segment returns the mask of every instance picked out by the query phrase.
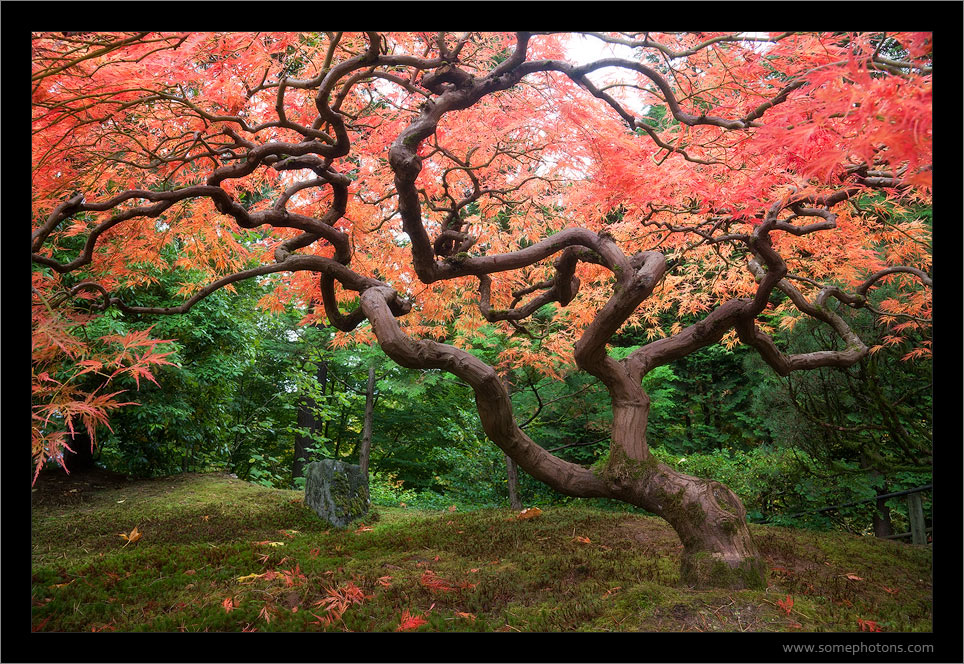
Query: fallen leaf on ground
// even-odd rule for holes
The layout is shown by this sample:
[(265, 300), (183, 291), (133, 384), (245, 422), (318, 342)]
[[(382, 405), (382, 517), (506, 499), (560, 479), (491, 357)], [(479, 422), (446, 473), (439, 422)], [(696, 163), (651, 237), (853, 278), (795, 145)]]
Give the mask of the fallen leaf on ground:
[(300, 565), (296, 563), (295, 568), (281, 571), (286, 586), (291, 587), (299, 584), (307, 580), (307, 577), (301, 572)]
[[(322, 606), (329, 615), (328, 621), (320, 624), (329, 624), (332, 620), (336, 620), (340, 619), (347, 608), (354, 604), (360, 604), (373, 596), (365, 594), (358, 586), (349, 581), (346, 585), (336, 588), (326, 587), (327, 596), (313, 604), (313, 606)], [(312, 612), (312, 615), (318, 616)]]
[(858, 618), (857, 621), (860, 631), (879, 632), (883, 631), (875, 621), (869, 620), (865, 620)]
[(426, 570), (423, 574), (420, 580), (420, 583), (431, 590), (441, 592), (455, 591), (455, 587), (448, 581), (438, 576), (431, 570)]
[(422, 625), (427, 623), (428, 621), (420, 615), (412, 616), (408, 610), (404, 610), (401, 616), (400, 623), (395, 631), (406, 631), (415, 629)]
[(536, 507), (524, 509), (516, 515), (516, 519), (524, 520), (531, 519), (541, 515), (542, 511), (539, 507)]
[(329, 625), (333, 620), (332, 616), (327, 615), (325, 616), (319, 616), (313, 612), (308, 612), (318, 620), (308, 622), (311, 624), (315, 624), (323, 626)]
[(464, 581), (456, 583), (440, 577), (435, 574), (432, 570), (427, 570), (421, 577), (420, 582), (423, 586), (437, 592), (448, 592), (456, 590), (457, 588), (468, 589), (475, 588), (478, 584)]
[(849, 579), (851, 580), (860, 581), (864, 580), (863, 578), (858, 576), (852, 573), (848, 573), (844, 576)]
[(573, 542), (574, 541), (586, 544), (590, 544), (591, 542), (590, 538), (582, 536), (576, 536), (573, 538)]
[(130, 533), (119, 533), (119, 536), (126, 541), (125, 547), (129, 544), (138, 541), (142, 537), (142, 533), (137, 530), (139, 529), (135, 526)]
[(238, 577), (238, 582), (243, 583), (247, 581), (252, 581), (265, 575), (264, 574), (253, 573), (244, 576)]
[(234, 601), (233, 603), (233, 598), (229, 597), (222, 602), (222, 605), (226, 612), (229, 612), (235, 608)]
[(792, 596), (788, 594), (785, 600), (777, 600), (777, 605), (781, 607), (785, 611), (787, 615), (790, 615), (794, 602)]
[(476, 622), (476, 615), (466, 612), (455, 612), (456, 617), (468, 620), (472, 622)]

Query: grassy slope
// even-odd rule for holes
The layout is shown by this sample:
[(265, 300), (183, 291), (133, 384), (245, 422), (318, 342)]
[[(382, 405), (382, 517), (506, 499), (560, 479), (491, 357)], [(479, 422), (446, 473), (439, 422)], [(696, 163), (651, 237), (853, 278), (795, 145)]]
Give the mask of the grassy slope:
[[(316, 630), (395, 631), (405, 613), (426, 620), (415, 631), (860, 631), (858, 619), (874, 621), (883, 632), (931, 631), (931, 550), (870, 538), (751, 525), (751, 530), (772, 567), (767, 591), (694, 591), (676, 586), (680, 543), (669, 526), (659, 519), (572, 507), (547, 508), (538, 517), (520, 521), (508, 510), (431, 513), (379, 506), (367, 526), (331, 530), (302, 503), (300, 492), (268, 489), (221, 475), (187, 475), (99, 491), (83, 504), (69, 506), (39, 505), (32, 510), (32, 625), (37, 631), (312, 631)], [(137, 528), (144, 536), (127, 546), (119, 534)], [(789, 613), (777, 603), (792, 597)], [(239, 582), (239, 577), (270, 572), (263, 576)]]

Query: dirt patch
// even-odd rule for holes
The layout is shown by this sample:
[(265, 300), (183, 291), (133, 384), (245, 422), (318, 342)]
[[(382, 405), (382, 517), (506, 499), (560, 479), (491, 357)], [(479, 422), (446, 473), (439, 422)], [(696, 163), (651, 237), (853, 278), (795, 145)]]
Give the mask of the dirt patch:
[(142, 496), (162, 495), (176, 485), (194, 482), (208, 478), (222, 478), (238, 481), (236, 475), (220, 472), (198, 473), (184, 473), (172, 476), (155, 478), (138, 478), (96, 467), (88, 470), (76, 470), (68, 474), (60, 468), (47, 468), (40, 473), (35, 484), (31, 488), (31, 507), (54, 505), (75, 505), (87, 503), (99, 492), (135, 487)]
[(677, 536), (668, 523), (654, 518), (630, 518), (620, 522), (614, 533), (614, 539), (621, 539), (637, 547), (646, 547), (663, 550), (675, 550), (682, 547)]
[(31, 506), (52, 505), (73, 505), (83, 503), (91, 499), (95, 492), (126, 487), (136, 480), (123, 474), (99, 468), (80, 471), (80, 469), (68, 474), (61, 468), (51, 468), (42, 470), (31, 490)]

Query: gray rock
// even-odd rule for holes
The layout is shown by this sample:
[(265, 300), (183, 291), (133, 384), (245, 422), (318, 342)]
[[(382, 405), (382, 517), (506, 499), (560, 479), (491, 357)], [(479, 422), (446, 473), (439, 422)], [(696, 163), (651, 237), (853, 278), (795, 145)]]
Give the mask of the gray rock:
[(344, 527), (354, 520), (363, 517), (368, 513), (370, 502), (367, 477), (363, 476), (359, 465), (353, 465), (330, 459), (325, 459), (320, 461), (310, 463), (306, 466), (305, 503), (323, 519), (332, 525), (338, 527)]

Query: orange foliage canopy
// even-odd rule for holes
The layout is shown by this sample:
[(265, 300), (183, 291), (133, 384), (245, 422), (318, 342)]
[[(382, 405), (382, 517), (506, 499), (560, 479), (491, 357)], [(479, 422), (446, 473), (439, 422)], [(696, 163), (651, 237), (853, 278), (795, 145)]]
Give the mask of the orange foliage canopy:
[[(374, 340), (358, 302), (360, 292), (386, 286), (395, 293), (391, 308), (407, 336), (445, 338), (467, 347), (480, 327), (493, 322), (511, 336), (501, 360), (533, 364), (550, 375), (573, 362), (573, 345), (604, 317), (632, 257), (658, 251), (667, 262), (652, 290), (614, 326), (639, 328), (651, 339), (693, 337), (680, 323), (667, 332), (658, 325), (659, 314), (708, 315), (733, 299), (762, 297), (788, 327), (803, 314), (823, 320), (863, 354), (827, 301), (872, 310), (893, 326), (893, 344), (909, 328), (926, 329), (930, 316), (930, 226), (908, 212), (929, 205), (931, 180), (931, 35), (920, 33), (652, 33), (532, 34), (530, 33), (43, 33), (32, 40), (35, 455), (60, 444), (50, 434), (52, 414), (94, 426), (116, 402), (113, 394), (49, 390), (54, 363), (72, 360), (81, 371), (100, 371), (110, 360), (65, 340), (76, 302), (85, 297), (89, 308), (172, 314), (238, 279), (274, 275), (278, 288), (261, 304), (272, 309), (292, 300), (310, 308), (306, 320), (326, 320), (341, 330), (336, 343)], [(160, 264), (160, 248), (177, 238), (182, 248), (177, 262), (208, 279), (209, 287), (184, 283), (185, 305), (164, 310), (143, 308), (111, 294), (146, 282), (145, 265)], [(731, 325), (723, 340), (753, 344), (780, 372), (832, 362), (828, 358), (796, 360), (774, 349), (763, 320)], [(164, 357), (148, 351), (118, 364), (143, 377)], [(886, 280), (897, 294), (872, 306), (869, 291)], [(927, 344), (910, 352), (927, 356)]]

